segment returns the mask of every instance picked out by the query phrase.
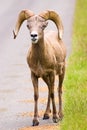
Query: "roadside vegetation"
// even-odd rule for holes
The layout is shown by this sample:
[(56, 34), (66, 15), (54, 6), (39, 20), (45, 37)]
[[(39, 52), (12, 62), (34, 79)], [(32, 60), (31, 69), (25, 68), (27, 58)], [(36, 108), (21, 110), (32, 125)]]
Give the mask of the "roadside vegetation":
[(87, 0), (77, 0), (76, 5), (74, 21), (73, 29), (72, 44), (72, 52), (70, 57), (68, 61), (68, 66), (66, 72), (66, 76), (64, 84), (65, 91), (64, 92), (64, 118), (60, 125), (61, 130), (87, 130)]

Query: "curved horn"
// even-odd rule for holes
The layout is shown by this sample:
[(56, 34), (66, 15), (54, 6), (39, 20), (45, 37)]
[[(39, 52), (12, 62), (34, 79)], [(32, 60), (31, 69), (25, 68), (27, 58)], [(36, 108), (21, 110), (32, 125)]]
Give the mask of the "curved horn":
[(63, 25), (59, 15), (54, 11), (50, 11), (48, 10), (46, 11), (45, 11), (39, 14), (39, 16), (40, 16), (45, 19), (48, 20), (52, 20), (56, 25), (59, 32), (58, 35), (59, 39), (62, 39), (63, 33), (63, 29), (64, 31), (63, 26)]
[(34, 15), (34, 13), (32, 11), (28, 10), (22, 10), (19, 14), (17, 22), (16, 21), (15, 32), (13, 29), (14, 40), (16, 38), (20, 28), (24, 20), (25, 20)]

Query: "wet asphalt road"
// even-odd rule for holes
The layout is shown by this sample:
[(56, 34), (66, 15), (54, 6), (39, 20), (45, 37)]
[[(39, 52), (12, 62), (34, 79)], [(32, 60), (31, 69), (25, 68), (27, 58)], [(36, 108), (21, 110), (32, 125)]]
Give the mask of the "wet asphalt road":
[[(0, 5), (0, 19), (1, 17), (0, 24), (0, 130), (17, 130), (22, 127), (31, 126), (32, 124), (33, 102), (33, 89), (30, 77), (30, 71), (26, 62), (26, 57), (28, 49), (30, 45), (30, 42), (29, 33), (26, 27), (26, 22), (23, 24), (16, 40), (13, 39), (13, 34), (12, 34), (18, 14), (22, 9), (29, 9), (33, 11), (37, 14), (42, 11), (48, 9), (57, 11), (61, 17), (64, 25), (64, 40), (67, 47), (68, 52), (68, 56), (70, 54), (71, 50), (71, 41), (72, 31), (73, 17), (75, 5), (75, 0), (47, 0), (24, 0), (26, 1), (21, 0), (21, 2), (17, 0), (9, 0), (9, 3), (4, 0), (3, 0)], [(40, 85), (40, 98), (39, 109), (40, 111), (45, 110), (46, 104), (45, 102), (47, 95), (46, 85), (40, 80), (39, 87)], [(43, 122), (42, 117), (40, 117), (40, 125), (45, 124), (52, 124), (52, 120), (44, 121)], [(49, 22), (49, 26), (48, 29), (55, 29), (55, 25), (51, 22), (51, 25)]]

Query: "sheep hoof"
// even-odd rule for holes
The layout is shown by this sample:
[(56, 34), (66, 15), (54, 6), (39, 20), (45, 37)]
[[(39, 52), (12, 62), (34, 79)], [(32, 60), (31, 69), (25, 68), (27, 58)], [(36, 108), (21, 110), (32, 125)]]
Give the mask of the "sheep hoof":
[(60, 122), (62, 120), (64, 115), (62, 113), (58, 113), (59, 117)]
[(58, 123), (59, 121), (59, 119), (56, 115), (54, 118), (53, 116), (53, 121), (54, 123)]
[(59, 121), (62, 121), (63, 117), (59, 117)]
[(44, 114), (43, 120), (49, 119), (50, 118), (48, 114)]
[(38, 126), (39, 125), (39, 121), (36, 119), (33, 120), (33, 125), (31, 126)]

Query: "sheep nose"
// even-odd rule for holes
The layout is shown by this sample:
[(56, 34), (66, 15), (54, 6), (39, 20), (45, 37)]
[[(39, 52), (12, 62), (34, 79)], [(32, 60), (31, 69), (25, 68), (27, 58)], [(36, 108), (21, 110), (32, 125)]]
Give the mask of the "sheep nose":
[(31, 34), (32, 39), (33, 38), (37, 37), (37, 34)]

